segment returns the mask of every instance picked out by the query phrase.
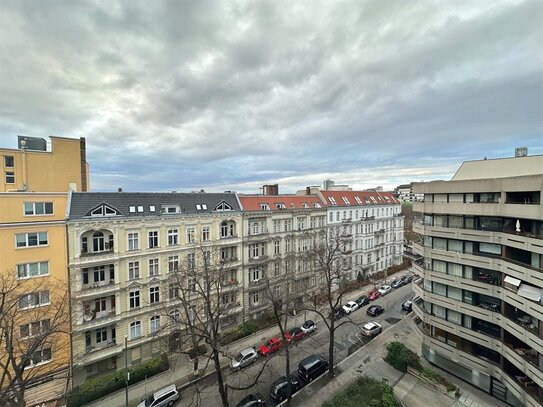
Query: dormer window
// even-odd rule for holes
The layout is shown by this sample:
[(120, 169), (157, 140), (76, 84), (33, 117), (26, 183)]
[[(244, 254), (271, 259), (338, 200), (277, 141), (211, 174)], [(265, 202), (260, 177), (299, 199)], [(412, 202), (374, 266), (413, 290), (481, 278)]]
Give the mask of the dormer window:
[(90, 211), (86, 216), (96, 217), (103, 216), (112, 216), (119, 215), (118, 211), (107, 205), (103, 204), (99, 206)]
[(350, 205), (350, 203), (347, 197), (342, 197), (344, 203), (348, 205)]
[(377, 203), (376, 199), (374, 198), (376, 197), (371, 196), (370, 199), (371, 199), (373, 203)]
[(314, 204), (315, 209), (316, 208), (321, 208), (321, 207), (320, 203), (316, 202)]
[(363, 204), (359, 197), (357, 196), (355, 196), (355, 199), (357, 203), (362, 205)]
[(301, 202), (302, 208), (308, 208), (308, 204), (306, 202), (302, 202), (302, 204)]
[(276, 205), (277, 209), (286, 209), (286, 207), (284, 203), (277, 203)]
[(331, 197), (330, 195), (329, 200), (332, 205), (337, 205), (336, 201), (335, 201), (334, 197)]
[(227, 203), (223, 201), (217, 205), (214, 209), (214, 211), (231, 211), (233, 210), (231, 206)]
[(297, 206), (293, 203), (290, 204), (291, 208), (295, 208)]
[(161, 213), (164, 214), (171, 214), (180, 213), (180, 207), (177, 205), (166, 205), (161, 207)]
[(270, 208), (268, 204), (266, 203), (261, 203), (260, 205), (260, 209), (264, 211), (270, 210)]

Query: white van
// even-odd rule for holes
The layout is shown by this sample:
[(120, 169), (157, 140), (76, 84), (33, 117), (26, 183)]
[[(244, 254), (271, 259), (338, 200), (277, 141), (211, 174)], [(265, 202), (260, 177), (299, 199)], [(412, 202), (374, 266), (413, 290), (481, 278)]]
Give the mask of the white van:
[(175, 385), (172, 384), (155, 392), (139, 404), (138, 403), (138, 407), (163, 407), (167, 406), (169, 407), (173, 406), (174, 402), (178, 400), (180, 396)]

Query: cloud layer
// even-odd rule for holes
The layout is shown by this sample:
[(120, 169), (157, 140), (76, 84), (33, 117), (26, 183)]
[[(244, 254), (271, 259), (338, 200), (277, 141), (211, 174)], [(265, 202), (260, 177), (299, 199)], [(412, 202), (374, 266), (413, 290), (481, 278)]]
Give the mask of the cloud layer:
[(49, 2), (4, 0), (0, 6), (0, 146), (14, 147), (17, 134), (41, 137), (52, 135), (87, 138), (92, 187), (96, 190), (161, 190), (224, 189), (253, 192), (263, 183), (279, 182), (287, 192), (330, 178), (362, 188), (383, 184), (387, 189), (410, 180), (448, 179), (463, 160), (512, 155), (515, 146), (528, 146), (530, 154), (543, 153), (543, 6), (540, 1), (490, 2), (311, 1), (227, 2), (197, 1)]

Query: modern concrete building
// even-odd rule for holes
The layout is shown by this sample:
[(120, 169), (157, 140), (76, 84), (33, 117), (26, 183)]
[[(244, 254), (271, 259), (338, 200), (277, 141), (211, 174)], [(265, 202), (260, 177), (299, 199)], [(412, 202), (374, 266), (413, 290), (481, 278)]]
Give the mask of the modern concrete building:
[(413, 285), (414, 292), (421, 298), (413, 309), (422, 322), (422, 351), (429, 361), (512, 405), (536, 407), (543, 405), (543, 201), (543, 155), (464, 162), (451, 181), (439, 181), (414, 184), (415, 192), (424, 194), (424, 202), (414, 204), (414, 210), (423, 214), (423, 224), (415, 224), (413, 230), (425, 236), (422, 244), (415, 244), (414, 251), (423, 258), (414, 264), (414, 271), (424, 277), (424, 281)]
[[(73, 303), (72, 321), (73, 367), (73, 385), (79, 385), (88, 378), (124, 368), (124, 351), (128, 354), (129, 367), (169, 350), (165, 347), (174, 332), (166, 328), (170, 318), (180, 314), (179, 284), (193, 284), (185, 277), (187, 271), (199, 266), (200, 253), (217, 253), (222, 264), (221, 301), (224, 311), (222, 326), (226, 328), (242, 322), (241, 254), (242, 228), (240, 205), (235, 194), (230, 193), (73, 193), (70, 199), (68, 227), (68, 257)], [(123, 345), (127, 337), (127, 350)]]
[(385, 192), (351, 191), (324, 191), (315, 191), (326, 204), (327, 212), (327, 219), (326, 223), (328, 227), (339, 227), (347, 230), (353, 236), (351, 249), (352, 254), (349, 260), (350, 279), (356, 279), (359, 273), (365, 276), (381, 271), (385, 271), (388, 267), (402, 263), (403, 257), (403, 226), (404, 218), (401, 212), (401, 203), (393, 194)]
[(400, 201), (405, 202), (419, 202), (423, 201), (423, 194), (413, 192), (413, 183), (409, 184), (402, 184), (395, 188), (394, 192), (397, 196)]

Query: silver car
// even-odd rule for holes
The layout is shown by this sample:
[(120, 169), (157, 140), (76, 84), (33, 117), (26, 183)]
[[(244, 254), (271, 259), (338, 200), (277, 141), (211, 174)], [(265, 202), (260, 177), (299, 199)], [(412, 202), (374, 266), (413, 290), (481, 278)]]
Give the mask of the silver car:
[(238, 370), (253, 363), (257, 360), (258, 356), (257, 351), (253, 348), (246, 348), (233, 358), (231, 362), (231, 366), (233, 370)]
[(137, 407), (171, 407), (180, 397), (179, 393), (175, 385), (173, 384), (168, 386), (155, 392), (151, 395), (144, 399)]

